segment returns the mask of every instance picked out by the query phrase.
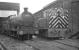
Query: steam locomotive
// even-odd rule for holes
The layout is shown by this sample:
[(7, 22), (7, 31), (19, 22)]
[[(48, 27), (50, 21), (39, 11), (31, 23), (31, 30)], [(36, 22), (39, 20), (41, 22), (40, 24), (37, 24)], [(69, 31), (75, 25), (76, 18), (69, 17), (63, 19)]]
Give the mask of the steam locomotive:
[(27, 8), (24, 8), (24, 12), (22, 14), (15, 16), (12, 15), (8, 17), (8, 19), (2, 22), (2, 27), (1, 31), (2, 29), (1, 33), (9, 36), (15, 38), (15, 39), (24, 40), (32, 39), (32, 35), (34, 35), (36, 30), (38, 29), (35, 29), (34, 24), (35, 26), (34, 21), (34, 17), (33, 16), (29, 11), (28, 13)]

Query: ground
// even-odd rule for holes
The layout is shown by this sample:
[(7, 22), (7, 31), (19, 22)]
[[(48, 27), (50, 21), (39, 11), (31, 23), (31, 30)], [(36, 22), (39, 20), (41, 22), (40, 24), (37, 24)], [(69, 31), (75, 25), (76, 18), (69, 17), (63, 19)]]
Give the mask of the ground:
[(22, 41), (15, 40), (9, 37), (2, 35), (0, 35), (0, 43), (4, 49), (5, 50), (79, 50), (79, 41), (77, 40), (66, 39), (64, 40), (50, 40), (50, 41), (38, 38), (32, 40)]

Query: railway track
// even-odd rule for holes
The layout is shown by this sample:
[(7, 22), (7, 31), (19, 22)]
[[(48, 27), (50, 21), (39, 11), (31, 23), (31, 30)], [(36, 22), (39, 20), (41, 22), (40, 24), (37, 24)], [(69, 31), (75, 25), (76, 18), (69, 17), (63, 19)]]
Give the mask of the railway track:
[[(9, 49), (7, 50), (14, 50), (12, 49), (17, 50), (25, 50), (26, 47), (26, 49), (29, 48), (28, 50), (32, 50), (30, 49), (35, 50), (79, 50), (78, 41), (79, 43), (79, 41), (71, 40), (67, 39), (69, 40), (53, 40), (49, 41), (44, 39), (36, 39), (24, 41), (19, 41), (5, 36), (0, 35), (0, 42), (7, 48)], [(17, 48), (19, 49), (16, 49)]]

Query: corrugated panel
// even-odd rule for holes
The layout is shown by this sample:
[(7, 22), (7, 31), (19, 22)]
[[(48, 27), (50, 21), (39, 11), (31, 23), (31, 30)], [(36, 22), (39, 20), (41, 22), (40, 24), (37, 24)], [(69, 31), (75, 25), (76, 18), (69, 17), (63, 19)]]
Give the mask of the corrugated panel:
[(20, 8), (20, 4), (18, 3), (14, 3), (4, 2), (0, 2), (0, 10), (18, 10), (18, 12)]

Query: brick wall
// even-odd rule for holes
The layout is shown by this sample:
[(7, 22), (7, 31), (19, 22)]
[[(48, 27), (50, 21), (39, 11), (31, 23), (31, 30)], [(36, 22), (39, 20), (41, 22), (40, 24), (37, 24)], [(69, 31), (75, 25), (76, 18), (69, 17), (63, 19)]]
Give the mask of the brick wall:
[(76, 1), (72, 3), (71, 8), (71, 15), (73, 19), (72, 18), (73, 22), (72, 20), (73, 25), (72, 23), (73, 29), (73, 33), (77, 33), (79, 30), (79, 1)]

